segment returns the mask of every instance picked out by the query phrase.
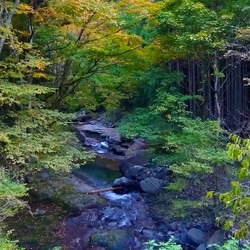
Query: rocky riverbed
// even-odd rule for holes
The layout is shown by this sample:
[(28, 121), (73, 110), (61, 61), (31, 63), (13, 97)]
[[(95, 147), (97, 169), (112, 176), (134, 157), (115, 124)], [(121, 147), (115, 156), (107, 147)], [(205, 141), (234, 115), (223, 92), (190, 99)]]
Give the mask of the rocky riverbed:
[[(46, 223), (50, 223), (51, 236), (46, 235), (47, 244), (39, 240), (39, 236), (34, 236), (31, 242), (23, 237), (20, 244), (28, 249), (49, 249), (56, 245), (60, 245), (64, 250), (86, 250), (90, 249), (103, 250), (142, 250), (146, 248), (146, 242), (150, 240), (167, 241), (171, 236), (178, 243), (182, 244), (183, 249), (190, 249), (205, 250), (209, 244), (215, 243), (220, 244), (224, 242), (225, 238), (224, 232), (215, 227), (212, 220), (191, 210), (188, 219), (180, 220), (179, 211), (184, 213), (185, 205), (176, 209), (167, 205), (176, 199), (165, 187), (175, 180), (173, 173), (165, 166), (151, 167), (145, 153), (147, 146), (143, 139), (124, 140), (116, 129), (98, 120), (94, 120), (84, 114), (76, 119), (78, 137), (83, 145), (96, 154), (95, 162), (89, 164), (66, 175), (59, 175), (50, 171), (42, 171), (34, 176), (27, 177), (27, 181), (32, 188), (32, 183), (36, 183), (36, 189), (29, 190), (34, 197), (30, 206), (30, 213), (26, 213), (23, 222), (20, 218), (19, 227), (14, 234), (20, 239), (25, 232), (38, 231), (42, 228), (46, 227)], [(106, 188), (123, 187), (119, 194), (112, 191), (90, 193), (91, 191)], [(52, 214), (57, 214), (54, 226)], [(60, 208), (56, 210), (53, 206)]]
[[(183, 249), (206, 249), (206, 244), (223, 242), (224, 238), (224, 233), (216, 229), (210, 221), (205, 222), (201, 220), (196, 224), (188, 223), (180, 221), (167, 221), (161, 213), (152, 212), (152, 201), (157, 196), (147, 193), (138, 192), (133, 191), (125, 194), (117, 194), (111, 191), (95, 194), (88, 194), (89, 191), (106, 187), (110, 183), (97, 182), (92, 179), (92, 183), (87, 179), (83, 168), (81, 175), (73, 173), (67, 177), (55, 175), (51, 173), (40, 173), (33, 181), (40, 182), (40, 189), (36, 190), (36, 195), (40, 204), (50, 201), (57, 205), (66, 209), (63, 216), (58, 223), (59, 227), (57, 230), (60, 234), (60, 244), (64, 249), (89, 250), (87, 249), (125, 250), (129, 249), (142, 250), (146, 248), (146, 242), (153, 239), (157, 241), (167, 241), (170, 237), (174, 237), (177, 242), (183, 245)], [(50, 212), (42, 207), (42, 209), (36, 208), (33, 212), (34, 217), (46, 218)], [(26, 244), (27, 249), (49, 249), (44, 247), (33, 248)]]

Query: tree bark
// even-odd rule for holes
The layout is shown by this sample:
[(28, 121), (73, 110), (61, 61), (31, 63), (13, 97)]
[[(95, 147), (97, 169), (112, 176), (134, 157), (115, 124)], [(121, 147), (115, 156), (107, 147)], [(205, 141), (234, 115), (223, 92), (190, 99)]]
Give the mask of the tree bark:
[[(218, 75), (216, 74), (215, 73), (215, 78), (214, 91), (216, 108), (217, 114), (217, 118), (220, 124), (221, 124), (222, 119), (221, 114), (221, 104), (219, 98), (219, 82), (220, 80)], [(218, 52), (215, 52), (215, 61), (214, 59), (216, 69), (220, 70), (219, 69), (219, 56)]]
[[(21, 0), (15, 0), (15, 1), (11, 9), (7, 15), (7, 17), (4, 24), (5, 27), (9, 27), (12, 21), (12, 19), (13, 15), (19, 4)], [(6, 38), (6, 36), (3, 36), (0, 40), (0, 55), (1, 55), (3, 48)]]
[(114, 187), (110, 188), (99, 189), (95, 190), (89, 191), (85, 194), (98, 194), (102, 192), (112, 191), (117, 190), (121, 190), (125, 188), (123, 187)]

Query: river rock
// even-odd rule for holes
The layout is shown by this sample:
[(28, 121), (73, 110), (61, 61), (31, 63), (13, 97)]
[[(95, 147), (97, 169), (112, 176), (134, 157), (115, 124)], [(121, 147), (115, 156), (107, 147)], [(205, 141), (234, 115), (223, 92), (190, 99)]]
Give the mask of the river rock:
[(174, 238), (176, 243), (178, 244), (182, 244), (184, 245), (189, 244), (189, 239), (187, 235), (187, 233), (183, 232), (181, 233), (174, 234)]
[(83, 122), (89, 119), (90, 119), (90, 115), (85, 112), (84, 110), (79, 110), (81, 111), (77, 111), (72, 119), (72, 121), (76, 123), (79, 122)]
[(114, 250), (129, 249), (135, 245), (134, 240), (132, 235), (130, 231), (125, 229), (123, 230), (111, 230), (100, 232), (98, 232), (92, 235), (90, 239), (90, 245), (96, 247), (105, 247), (106, 250)]
[(160, 193), (161, 190), (165, 183), (164, 180), (153, 177), (149, 177), (144, 180), (140, 181), (140, 186), (141, 190), (147, 193), (153, 194), (157, 194)]
[(206, 249), (206, 244), (202, 243), (204, 244), (200, 244), (196, 249), (197, 250), (206, 250), (207, 248)]
[(120, 177), (122, 178), (115, 179), (115, 180), (112, 186), (115, 187), (124, 187), (127, 191), (131, 191), (133, 188), (133, 182), (132, 180), (125, 177)]
[(77, 137), (82, 144), (84, 144), (86, 140), (86, 134), (85, 136), (84, 132), (78, 130), (76, 134), (77, 134)]
[(153, 239), (159, 241), (163, 241), (164, 239), (164, 238), (163, 234), (158, 232), (154, 230), (148, 229), (143, 229), (142, 232), (146, 239), (147, 238), (148, 240), (152, 240)]
[(119, 164), (119, 169), (121, 173), (121, 174), (125, 176), (125, 173), (132, 167), (136, 165), (144, 166), (148, 165), (148, 160), (143, 153), (139, 153), (131, 157), (127, 158), (121, 161), (120, 166)]
[(94, 145), (100, 145), (100, 143), (97, 139), (89, 137), (85, 137), (84, 146), (90, 147), (94, 147)]
[(136, 165), (134, 166), (129, 169), (128, 170), (125, 174), (126, 177), (130, 179), (139, 180), (139, 181), (148, 178), (146, 177), (150, 177), (150, 173), (152, 172), (149, 168), (140, 166), (141, 165)]
[(168, 166), (159, 166), (153, 169), (153, 177), (166, 180), (169, 179), (171, 179), (173, 176), (173, 171), (168, 169)]
[(144, 139), (140, 138), (139, 138), (132, 140), (132, 145), (129, 146), (126, 153), (126, 156), (133, 156), (135, 153), (136, 152), (142, 151), (146, 149), (147, 148), (147, 144)]
[(35, 182), (35, 188), (31, 188), (31, 194), (39, 201), (47, 201), (51, 202), (52, 201), (57, 204), (62, 205), (67, 209), (72, 212), (78, 212), (88, 208), (99, 208), (104, 206), (108, 203), (103, 197), (95, 195), (89, 195), (85, 193), (89, 191), (90, 187), (86, 185), (86, 187), (82, 186), (81, 190), (77, 189), (70, 181), (70, 178), (66, 178), (59, 174), (49, 170), (45, 170), (33, 176), (32, 182), (31, 180), (30, 186), (32, 187)]
[(127, 150), (126, 148), (116, 144), (111, 144), (113, 145), (110, 145), (111, 150), (114, 154), (119, 155), (125, 156)]
[(182, 222), (176, 221), (174, 222), (173, 222), (167, 225), (168, 229), (173, 232), (176, 231), (178, 231), (183, 228), (182, 224), (180, 223)]
[(198, 229), (194, 228), (191, 228), (187, 233), (188, 238), (189, 238), (194, 244), (199, 245), (205, 242), (206, 240), (206, 234), (202, 231)]
[(84, 210), (84, 209), (97, 208), (101, 208), (107, 205), (107, 202), (103, 197), (95, 195), (81, 194), (74, 195), (70, 194), (65, 194), (64, 196), (60, 197), (59, 198), (58, 202), (63, 204), (65, 208), (72, 212), (80, 212)]
[(109, 143), (121, 143), (121, 136), (119, 132), (114, 128), (109, 128), (102, 125), (94, 124), (87, 124), (85, 125), (79, 126), (78, 129), (79, 130), (83, 132), (86, 132), (93, 133), (97, 134), (106, 139)]
[(207, 243), (207, 247), (208, 245), (207, 249), (212, 250), (217, 249), (214, 247), (210, 245), (216, 244), (219, 245), (223, 245), (226, 240), (225, 235), (225, 233), (221, 230), (217, 230), (217, 232), (216, 230), (208, 240)]

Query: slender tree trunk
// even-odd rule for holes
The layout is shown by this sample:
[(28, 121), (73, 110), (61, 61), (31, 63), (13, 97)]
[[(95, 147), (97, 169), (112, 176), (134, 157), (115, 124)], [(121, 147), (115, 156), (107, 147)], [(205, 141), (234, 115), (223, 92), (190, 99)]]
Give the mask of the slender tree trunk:
[[(4, 24), (5, 27), (9, 27), (12, 21), (12, 19), (13, 15), (19, 4), (21, 0), (15, 0), (15, 1), (11, 9), (7, 15), (7, 17)], [(3, 48), (6, 38), (6, 36), (3, 36), (0, 40), (0, 55), (1, 55)]]
[[(217, 118), (219, 122), (220, 124), (222, 120), (221, 113), (221, 104), (219, 98), (219, 82), (220, 80), (218, 74), (215, 74), (215, 81), (214, 88), (215, 98), (215, 102), (217, 114)], [(216, 69), (220, 70), (219, 69), (219, 56), (218, 52), (215, 52), (215, 61), (214, 59)]]

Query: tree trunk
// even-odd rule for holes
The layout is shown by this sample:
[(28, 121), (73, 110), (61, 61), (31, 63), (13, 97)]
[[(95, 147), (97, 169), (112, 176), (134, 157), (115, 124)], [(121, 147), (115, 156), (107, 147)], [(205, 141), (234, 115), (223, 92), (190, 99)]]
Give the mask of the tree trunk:
[[(221, 104), (219, 98), (219, 85), (220, 79), (218, 75), (219, 74), (215, 74), (215, 80), (214, 89), (215, 101), (217, 116), (217, 118), (220, 124), (221, 124), (222, 119), (221, 114)], [(218, 52), (215, 52), (215, 61), (214, 59), (216, 69), (220, 70), (219, 69), (219, 56)]]
[[(19, 4), (21, 0), (15, 0), (15, 1), (11, 9), (7, 15), (4, 25), (5, 27), (9, 27), (12, 21), (12, 19), (13, 15)], [(0, 55), (1, 55), (3, 48), (6, 38), (5, 34), (0, 40)]]

